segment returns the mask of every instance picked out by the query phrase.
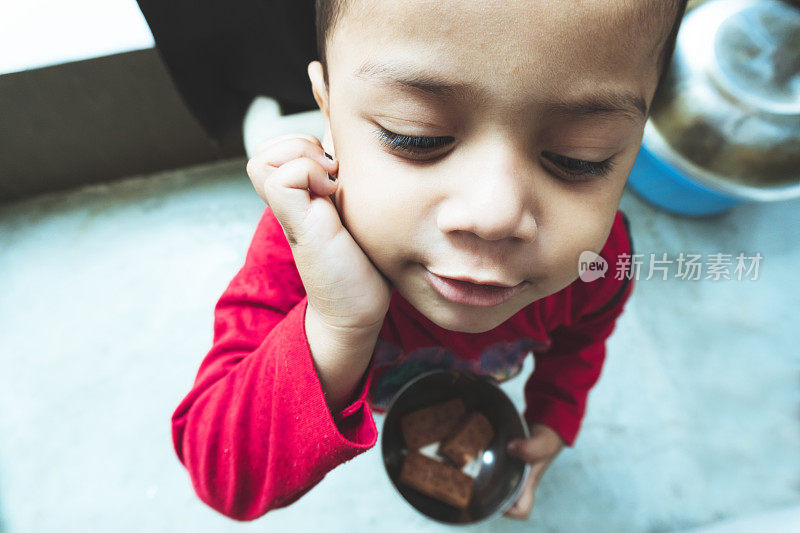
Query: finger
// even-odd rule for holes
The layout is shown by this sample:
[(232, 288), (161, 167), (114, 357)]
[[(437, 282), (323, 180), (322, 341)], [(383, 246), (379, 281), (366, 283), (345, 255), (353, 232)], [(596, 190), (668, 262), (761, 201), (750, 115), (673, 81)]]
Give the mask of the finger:
[(549, 443), (544, 439), (530, 438), (528, 439), (515, 439), (510, 442), (507, 447), (507, 451), (511, 454), (529, 463), (535, 462), (549, 457), (553, 454), (553, 450)]
[(524, 520), (528, 518), (534, 503), (536, 488), (538, 484), (538, 477), (531, 471), (524, 482), (523, 487), (516, 501), (504, 514), (510, 517)]
[(312, 197), (312, 193), (321, 196), (327, 196), (335, 192), (337, 184), (329, 180), (327, 171), (315, 161), (304, 156), (290, 161), (273, 171), (262, 184), (263, 196), (283, 228), (290, 245), (302, 245), (310, 233), (312, 224), (309, 218)]
[(259, 142), (254, 153), (257, 153), (278, 142), (296, 138), (300, 138), (308, 140), (320, 146), (322, 146), (318, 138), (312, 135), (297, 133), (291, 133), (278, 136)]
[(523, 508), (516, 504), (514, 505), (505, 512), (504, 511), (504, 516), (515, 519), (522, 520), (527, 520), (530, 516), (533, 506), (533, 501), (532, 499), (530, 506), (526, 508)]
[[(264, 191), (264, 185), (274, 174), (276, 170), (291, 161), (301, 158), (307, 158), (316, 162), (319, 167), (320, 162), (325, 169), (326, 177), (331, 174), (334, 178), (338, 173), (338, 162), (330, 160), (319, 152), (319, 148), (312, 145), (304, 140), (298, 142), (279, 144), (258, 154), (248, 161), (246, 169), (252, 184), (264, 201), (272, 207)], [(332, 194), (335, 188), (326, 183), (321, 183), (322, 187), (312, 191), (318, 194)]]
[(263, 181), (271, 167), (277, 168), (290, 161), (302, 157), (307, 157), (315, 160), (335, 176), (338, 172), (338, 161), (325, 156), (321, 146), (306, 139), (292, 138), (271, 145), (253, 156), (247, 165), (248, 173), (253, 180)]
[(535, 497), (531, 497), (523, 501), (515, 502), (508, 510), (504, 512), (504, 516), (521, 520), (527, 520), (529, 517), (533, 507), (535, 499)]

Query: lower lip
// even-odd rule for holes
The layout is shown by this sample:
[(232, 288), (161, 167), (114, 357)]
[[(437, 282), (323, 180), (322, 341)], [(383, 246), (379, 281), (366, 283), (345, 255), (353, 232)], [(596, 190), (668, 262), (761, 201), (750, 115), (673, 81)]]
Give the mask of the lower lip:
[(438, 276), (425, 269), (425, 277), (436, 292), (449, 301), (461, 304), (482, 307), (491, 307), (504, 303), (518, 294), (524, 289), (528, 282), (524, 281), (513, 287), (500, 287), (484, 285), (480, 285)]

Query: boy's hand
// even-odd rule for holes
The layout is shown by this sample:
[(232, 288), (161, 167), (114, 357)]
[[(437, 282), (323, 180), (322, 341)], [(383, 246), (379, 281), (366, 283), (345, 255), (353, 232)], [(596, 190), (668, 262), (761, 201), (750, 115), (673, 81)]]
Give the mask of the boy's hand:
[[(546, 469), (566, 444), (557, 433), (544, 424), (532, 424), (531, 429), (531, 436), (527, 439), (515, 439), (510, 442), (508, 448), (509, 453), (516, 456), (530, 464), (531, 468), (528, 476), (524, 482), (523, 488), (517, 500), (503, 515), (508, 517), (527, 521), (533, 506), (536, 488)], [(518, 445), (518, 449), (514, 449), (514, 445)]]
[(307, 292), (309, 310), (329, 328), (339, 331), (366, 331), (381, 327), (388, 309), (391, 293), (391, 284), (377, 269), (342, 224), (337, 208), (331, 198), (338, 186), (338, 181), (331, 181), (328, 175), (338, 176), (339, 162), (326, 156), (320, 141), (314, 135), (290, 134), (277, 137), (261, 143), (247, 165), (247, 172), (256, 191), (271, 209), (283, 229), (292, 251), (298, 271)]

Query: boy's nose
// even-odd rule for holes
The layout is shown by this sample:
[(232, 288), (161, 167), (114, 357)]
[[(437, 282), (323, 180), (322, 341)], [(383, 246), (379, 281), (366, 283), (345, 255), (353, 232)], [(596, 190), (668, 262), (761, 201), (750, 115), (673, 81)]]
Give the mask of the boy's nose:
[(446, 200), (441, 204), (437, 214), (437, 224), (442, 232), (464, 231), (472, 233), (486, 240), (495, 241), (511, 238), (519, 239), (525, 242), (533, 241), (536, 237), (537, 227), (532, 205), (533, 183), (529, 168), (519, 157), (509, 150), (502, 150), (493, 157), (485, 157), (479, 165), (467, 166), (465, 171), (456, 182)]

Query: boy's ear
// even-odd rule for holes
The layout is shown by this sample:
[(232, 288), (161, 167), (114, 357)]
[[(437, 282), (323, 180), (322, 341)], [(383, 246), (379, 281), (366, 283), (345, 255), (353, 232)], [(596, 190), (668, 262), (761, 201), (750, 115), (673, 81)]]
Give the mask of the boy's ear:
[(311, 85), (313, 95), (321, 112), (324, 122), (324, 134), (321, 140), (324, 149), (330, 154), (335, 156), (334, 146), (330, 126), (329, 103), (329, 93), (323, 77), (322, 66), (320, 62), (315, 60), (309, 63), (307, 70)]
[(320, 62), (316, 60), (310, 62), (308, 65), (307, 70), (314, 98), (323, 114), (327, 116), (328, 114), (328, 92), (323, 77), (322, 66)]

